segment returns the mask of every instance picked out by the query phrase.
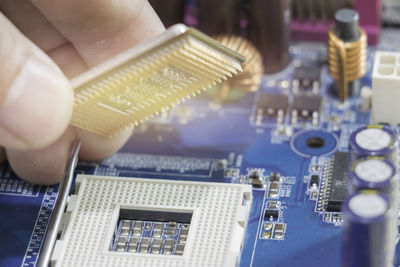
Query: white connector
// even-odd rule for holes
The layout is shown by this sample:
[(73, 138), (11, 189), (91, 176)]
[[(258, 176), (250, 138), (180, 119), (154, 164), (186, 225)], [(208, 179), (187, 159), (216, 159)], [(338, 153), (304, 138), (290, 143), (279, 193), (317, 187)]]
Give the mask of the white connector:
[[(72, 213), (61, 239), (57, 241), (52, 257), (52, 266), (140, 266), (144, 267), (161, 266), (175, 267), (210, 266), (238, 266), (251, 206), (251, 186), (235, 184), (179, 181), (82, 175), (78, 175), (77, 182), (79, 188), (78, 195), (74, 196), (67, 211)], [(183, 254), (175, 255), (110, 251), (110, 245), (122, 212), (129, 210), (152, 212), (159, 212), (165, 214), (166, 212), (191, 214), (190, 226)]]
[(387, 123), (393, 125), (400, 124), (400, 52), (396, 52), (376, 51), (375, 56), (372, 77), (372, 106), (371, 123)]

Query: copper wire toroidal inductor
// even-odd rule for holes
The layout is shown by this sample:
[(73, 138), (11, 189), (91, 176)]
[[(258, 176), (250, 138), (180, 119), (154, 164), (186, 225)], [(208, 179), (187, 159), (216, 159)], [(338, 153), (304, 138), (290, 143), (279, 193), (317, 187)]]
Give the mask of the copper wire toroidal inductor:
[(337, 95), (341, 101), (345, 101), (347, 97), (355, 94), (359, 88), (359, 80), (366, 72), (367, 46), (367, 37), (364, 31), (358, 25), (359, 16), (357, 12), (351, 9), (340, 9), (335, 14), (335, 25), (328, 31), (328, 54), (329, 70), (330, 74), (336, 82)]
[(248, 41), (241, 37), (234, 35), (219, 35), (214, 37), (219, 42), (223, 45), (240, 54), (245, 58), (245, 62), (243, 64), (243, 71), (230, 79), (225, 81), (218, 85), (218, 92), (211, 92), (214, 90), (210, 90), (210, 94), (214, 95), (215, 99), (219, 102), (223, 102), (227, 100), (232, 100), (236, 97), (233, 94), (234, 91), (247, 92), (252, 92), (257, 91), (261, 82), (264, 73), (262, 57), (259, 51)]

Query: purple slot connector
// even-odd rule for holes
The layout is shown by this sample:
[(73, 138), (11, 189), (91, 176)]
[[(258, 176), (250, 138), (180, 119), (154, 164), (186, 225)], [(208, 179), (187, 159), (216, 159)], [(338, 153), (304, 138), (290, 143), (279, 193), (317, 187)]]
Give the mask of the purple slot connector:
[(368, 35), (368, 43), (374, 45), (378, 44), (379, 40), (380, 26), (381, 4), (381, 0), (357, 0), (355, 4), (355, 9), (359, 12), (360, 16), (360, 25)]
[(290, 27), (291, 33), (291, 38), (294, 40), (320, 41), (327, 41), (327, 35), (328, 31), (330, 28), (332, 23), (315, 22), (311, 22), (308, 20), (301, 22), (295, 19), (292, 19)]
[[(379, 40), (380, 26), (380, 16), (381, 11), (380, 0), (355, 0), (354, 8), (356, 9), (360, 16), (360, 20), (359, 24), (364, 30), (368, 36), (368, 44), (372, 45), (376, 45)], [(291, 38), (294, 40), (323, 41), (327, 41), (327, 33), (332, 25), (333, 21), (325, 23), (321, 21), (312, 22), (309, 20), (300, 21), (292, 17), (290, 28), (291, 32)]]

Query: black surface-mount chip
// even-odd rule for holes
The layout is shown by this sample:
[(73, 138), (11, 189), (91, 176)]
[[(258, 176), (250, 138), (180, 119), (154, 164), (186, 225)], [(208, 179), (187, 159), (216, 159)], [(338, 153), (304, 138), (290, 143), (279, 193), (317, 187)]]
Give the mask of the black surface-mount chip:
[(316, 188), (314, 189), (318, 188), (319, 182), (319, 176), (317, 175), (311, 175), (311, 178), (309, 184), (309, 188)]
[(264, 115), (271, 117), (276, 117), (280, 109), (283, 113), (284, 116), (287, 112), (289, 104), (289, 100), (287, 95), (275, 94), (265, 93), (261, 93), (258, 97), (256, 104), (257, 104), (257, 109), (261, 109), (262, 110)]
[(274, 182), (279, 182), (281, 178), (280, 175), (280, 173), (276, 172), (271, 172), (269, 178), (268, 177), (269, 181)]
[(313, 113), (316, 112), (320, 114), (322, 107), (322, 97), (318, 95), (310, 95), (302, 94), (304, 95), (299, 95), (295, 96), (293, 102), (291, 106), (291, 111), (295, 110), (297, 111), (299, 116), (306, 118), (311, 118)]
[(267, 220), (274, 220), (278, 219), (279, 215), (279, 210), (275, 210), (267, 209), (265, 210), (264, 219)]
[(337, 152), (334, 157), (330, 164), (328, 164), (327, 176), (326, 209), (326, 211), (341, 211), (341, 207), (346, 197), (347, 192), (347, 188), (348, 156), (347, 152)]
[(298, 80), (299, 82), (300, 88), (310, 88), (315, 81), (320, 82), (320, 78), (321, 68), (316, 66), (300, 66), (295, 69), (293, 77), (293, 80)]

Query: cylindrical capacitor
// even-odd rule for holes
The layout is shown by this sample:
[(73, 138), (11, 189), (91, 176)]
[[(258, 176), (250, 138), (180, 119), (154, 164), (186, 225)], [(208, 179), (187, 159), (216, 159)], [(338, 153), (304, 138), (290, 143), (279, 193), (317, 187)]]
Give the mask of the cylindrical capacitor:
[(393, 262), (395, 247), (395, 237), (393, 216), (393, 212), (390, 206), (390, 198), (386, 195), (373, 190), (364, 190), (350, 196), (344, 203), (342, 208), (344, 215), (344, 220), (342, 232), (342, 252), (341, 259), (342, 267), (386, 267), (393, 266)]
[(261, 53), (263, 57), (264, 69), (264, 73), (275, 73), (284, 69), (288, 65), (290, 60), (289, 53), (289, 31), (290, 13), (289, 0), (249, 0), (249, 27), (248, 31), (250, 40)]
[(358, 38), (359, 38), (360, 34), (359, 27), (359, 16), (357, 12), (357, 11), (350, 9), (341, 9), (336, 12), (335, 13), (334, 18), (335, 22), (334, 27), (333, 29), (335, 33), (341, 40), (346, 41), (353, 41)]
[(241, 35), (241, 28), (240, 24), (241, 20), (241, 4), (242, 4), (240, 0), (196, 0), (197, 5), (198, 23), (198, 28), (202, 31), (209, 35), (232, 34)]
[(395, 216), (394, 220), (397, 220), (398, 202), (398, 180), (397, 171), (394, 166), (393, 163), (383, 157), (365, 157), (357, 160), (351, 165), (348, 174), (348, 194), (350, 195), (365, 189), (372, 189), (388, 195), (391, 201), (391, 206), (394, 211), (393, 215)]
[(165, 26), (168, 27), (178, 23), (182, 23), (184, 18), (185, 6), (185, 0), (167, 0), (169, 1), (161, 0), (149, 0), (149, 1), (151, 5), (158, 15)]
[(350, 154), (349, 161), (349, 167), (356, 159), (367, 156), (381, 156), (391, 161), (397, 170), (398, 164), (398, 142), (396, 134), (392, 130), (385, 126), (381, 125), (367, 125), (359, 128), (352, 133), (349, 139), (349, 150)]
[(353, 162), (348, 173), (348, 194), (352, 194), (358, 191), (365, 189), (373, 189), (391, 196), (398, 186), (394, 185), (397, 183), (396, 172), (394, 165), (389, 161), (382, 157), (363, 157)]

